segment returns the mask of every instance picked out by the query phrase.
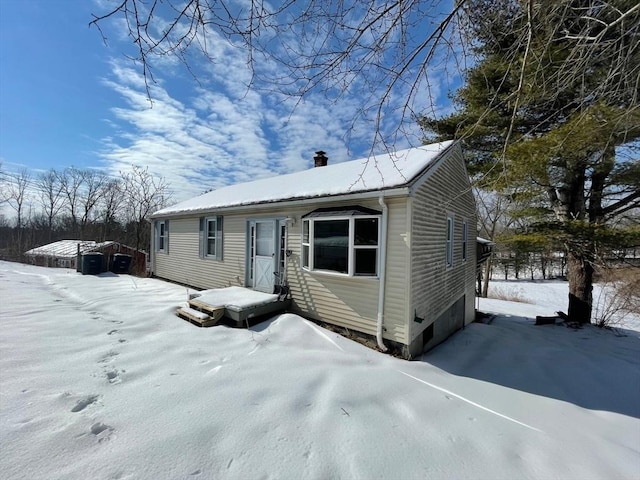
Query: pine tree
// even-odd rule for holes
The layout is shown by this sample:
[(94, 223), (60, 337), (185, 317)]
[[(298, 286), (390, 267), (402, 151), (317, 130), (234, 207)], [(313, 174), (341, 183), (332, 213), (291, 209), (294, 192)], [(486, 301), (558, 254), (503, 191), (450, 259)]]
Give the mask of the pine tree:
[(640, 169), (634, 149), (640, 136), (640, 108), (638, 104), (638, 87), (640, 80), (640, 7), (635, 1), (562, 0), (557, 2), (504, 0), (500, 2), (470, 1), (467, 11), (468, 30), (475, 38), (474, 48), (478, 61), (467, 73), (465, 85), (456, 93), (457, 112), (442, 119), (422, 118), (421, 125), (438, 136), (465, 139), (470, 170), (483, 187), (529, 200), (539, 213), (529, 220), (534, 224), (531, 233), (539, 236), (541, 232), (564, 245), (568, 258), (569, 316), (572, 321), (587, 323), (591, 317), (593, 275), (602, 250), (616, 244), (638, 243), (637, 230), (622, 230), (612, 225), (615, 218), (640, 206)]

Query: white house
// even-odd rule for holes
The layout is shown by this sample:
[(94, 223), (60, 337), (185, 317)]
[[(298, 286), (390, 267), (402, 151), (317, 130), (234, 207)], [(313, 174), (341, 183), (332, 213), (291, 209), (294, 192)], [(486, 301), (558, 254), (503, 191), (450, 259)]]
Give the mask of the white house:
[(376, 337), (381, 348), (399, 347), (405, 357), (414, 356), (434, 346), (474, 319), (474, 284), (476, 268), (476, 209), (460, 146), (453, 142), (444, 142), (353, 161), (329, 165), (323, 151), (315, 156), (316, 168), (222, 188), (158, 211), (153, 216), (152, 272), (156, 276), (203, 289), (231, 286), (242, 286), (271, 293), (279, 282), (290, 288), (292, 312)]

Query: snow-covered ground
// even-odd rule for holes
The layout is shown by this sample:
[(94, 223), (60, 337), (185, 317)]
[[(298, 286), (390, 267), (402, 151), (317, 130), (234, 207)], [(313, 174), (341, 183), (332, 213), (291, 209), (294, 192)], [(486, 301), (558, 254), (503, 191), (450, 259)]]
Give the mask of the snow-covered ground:
[(409, 362), (378, 353), (288, 313), (247, 330), (218, 327), (199, 329), (173, 315), (176, 307), (187, 299), (187, 289), (157, 280), (111, 275), (83, 276), (71, 270), (51, 269), (0, 262), (0, 477), (4, 479), (294, 479), (565, 478), (640, 479), (640, 333), (633, 323), (615, 331), (587, 327), (576, 331), (562, 326), (534, 327), (532, 317), (565, 308), (566, 283), (517, 283), (532, 304), (483, 299), (481, 309), (499, 314), (491, 324), (472, 324), (418, 361)]

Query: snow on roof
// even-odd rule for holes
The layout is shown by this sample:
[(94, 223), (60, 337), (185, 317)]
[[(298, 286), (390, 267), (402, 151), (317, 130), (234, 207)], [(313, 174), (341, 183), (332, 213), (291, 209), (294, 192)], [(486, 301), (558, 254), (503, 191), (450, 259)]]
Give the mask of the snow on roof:
[(80, 253), (88, 252), (114, 243), (113, 241), (102, 242), (74, 240), (62, 240), (28, 250), (25, 254), (35, 256), (47, 256), (65, 258), (71, 258), (76, 256), (78, 251), (78, 245), (80, 245)]
[(483, 244), (494, 244), (494, 242), (492, 241), (478, 236), (477, 238), (477, 242)]
[(297, 172), (224, 187), (160, 210), (154, 213), (154, 217), (178, 213), (194, 212), (229, 207), (290, 200), (347, 194), (386, 189), (403, 186), (409, 183), (428, 167), (454, 141), (447, 141), (356, 160), (319, 167)]

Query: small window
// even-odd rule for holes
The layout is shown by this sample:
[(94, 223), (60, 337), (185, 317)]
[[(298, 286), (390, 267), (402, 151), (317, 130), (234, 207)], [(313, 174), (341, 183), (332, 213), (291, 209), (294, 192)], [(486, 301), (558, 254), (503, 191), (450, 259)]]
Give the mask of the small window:
[(168, 220), (164, 221), (156, 221), (156, 251), (163, 252), (168, 252)]
[(467, 222), (465, 220), (462, 224), (462, 260), (466, 262), (467, 258), (468, 230)]
[(209, 258), (220, 260), (222, 259), (222, 217), (218, 216), (216, 217), (208, 217), (200, 219), (200, 257)]
[(449, 216), (447, 218), (446, 248), (446, 264), (447, 268), (451, 268), (453, 265), (453, 231), (454, 221), (453, 217)]
[(205, 231), (206, 231), (206, 250), (205, 255), (210, 256), (215, 256), (216, 252), (216, 234), (217, 230), (216, 225), (216, 219), (207, 219)]

